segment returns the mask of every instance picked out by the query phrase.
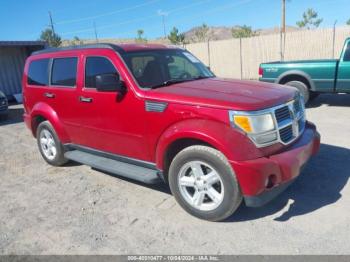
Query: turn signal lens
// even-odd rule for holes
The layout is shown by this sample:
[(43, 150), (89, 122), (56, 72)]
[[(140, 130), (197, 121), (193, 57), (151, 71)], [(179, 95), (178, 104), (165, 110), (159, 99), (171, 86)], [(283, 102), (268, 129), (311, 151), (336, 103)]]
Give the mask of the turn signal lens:
[(234, 116), (234, 123), (243, 130), (248, 133), (250, 133), (252, 132), (252, 128), (248, 117), (246, 116)]

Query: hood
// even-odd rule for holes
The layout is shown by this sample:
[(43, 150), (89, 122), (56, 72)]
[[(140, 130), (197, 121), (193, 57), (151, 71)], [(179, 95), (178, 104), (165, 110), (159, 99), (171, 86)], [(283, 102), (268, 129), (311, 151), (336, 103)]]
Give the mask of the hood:
[(296, 93), (296, 88), (279, 85), (254, 81), (248, 81), (217, 78), (210, 78), (208, 79), (185, 82), (150, 90), (148, 98), (169, 102), (179, 103), (220, 108), (236, 110), (244, 110), (248, 111), (253, 110), (259, 110), (275, 106), (284, 103), (293, 99)]

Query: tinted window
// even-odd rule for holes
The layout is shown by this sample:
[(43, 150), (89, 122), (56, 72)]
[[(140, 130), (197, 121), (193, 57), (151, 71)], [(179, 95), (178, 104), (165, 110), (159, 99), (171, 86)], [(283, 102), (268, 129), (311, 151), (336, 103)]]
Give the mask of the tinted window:
[(159, 87), (165, 83), (171, 81), (175, 82), (194, 81), (199, 78), (205, 78), (214, 77), (214, 75), (196, 58), (191, 54), (189, 52), (178, 49), (163, 49), (159, 50), (141, 51), (128, 52), (121, 54), (128, 67), (140, 86), (146, 88)]
[(345, 50), (343, 61), (350, 61), (350, 41), (347, 45), (346, 52)]
[(48, 71), (49, 59), (43, 59), (39, 60), (36, 60), (31, 62), (29, 66), (28, 75), (28, 84), (32, 85), (36, 85), (43, 86), (48, 85)]
[(51, 83), (53, 85), (63, 86), (67, 86), (72, 87), (76, 85), (77, 62), (77, 58), (58, 58), (53, 60), (52, 70)]
[(85, 87), (92, 88), (96, 88), (96, 86), (95, 79), (96, 75), (109, 74), (117, 74), (117, 72), (114, 66), (107, 58), (101, 57), (89, 57), (86, 59), (85, 78)]

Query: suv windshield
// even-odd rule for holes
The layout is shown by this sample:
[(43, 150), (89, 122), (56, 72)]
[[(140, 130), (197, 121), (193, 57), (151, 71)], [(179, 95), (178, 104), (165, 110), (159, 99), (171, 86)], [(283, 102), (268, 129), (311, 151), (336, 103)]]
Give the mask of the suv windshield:
[(141, 88), (154, 88), (169, 85), (174, 83), (197, 80), (200, 79), (214, 77), (213, 73), (202, 63), (190, 53), (184, 50), (174, 49), (161, 49), (163, 50), (141, 51), (124, 53), (122, 56), (129, 69)]

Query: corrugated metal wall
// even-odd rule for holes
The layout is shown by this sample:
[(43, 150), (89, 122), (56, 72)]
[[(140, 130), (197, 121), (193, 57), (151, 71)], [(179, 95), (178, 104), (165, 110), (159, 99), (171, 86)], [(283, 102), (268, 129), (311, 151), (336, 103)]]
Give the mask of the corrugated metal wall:
[(14, 94), (22, 93), (22, 87), (21, 82), (25, 60), (27, 56), (26, 47), (0, 47), (0, 90), (8, 96), (12, 96)]

